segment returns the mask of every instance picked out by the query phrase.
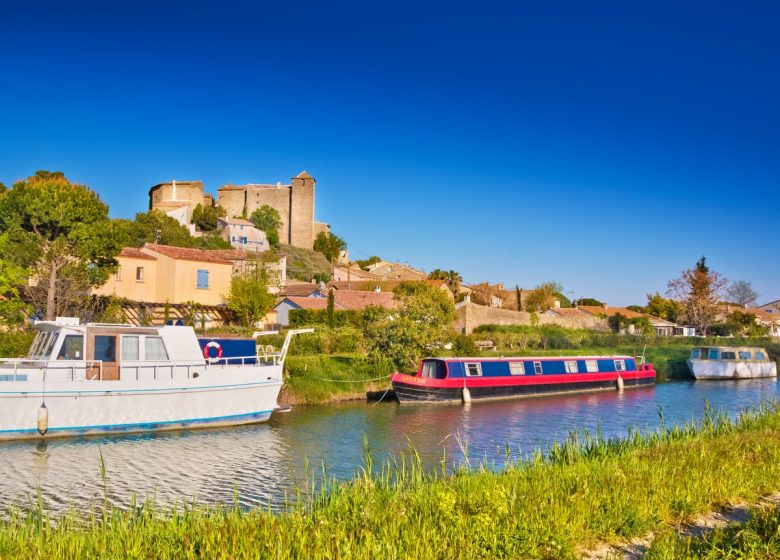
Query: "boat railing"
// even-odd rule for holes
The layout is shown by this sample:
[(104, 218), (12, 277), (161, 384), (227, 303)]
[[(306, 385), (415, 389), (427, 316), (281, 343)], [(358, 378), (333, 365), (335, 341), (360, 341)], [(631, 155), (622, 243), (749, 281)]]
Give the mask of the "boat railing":
[(29, 373), (40, 371), (44, 379), (48, 381), (74, 381), (82, 378), (90, 380), (103, 378), (103, 360), (58, 360), (27, 358), (1, 358), (0, 363), (0, 381), (27, 381)]

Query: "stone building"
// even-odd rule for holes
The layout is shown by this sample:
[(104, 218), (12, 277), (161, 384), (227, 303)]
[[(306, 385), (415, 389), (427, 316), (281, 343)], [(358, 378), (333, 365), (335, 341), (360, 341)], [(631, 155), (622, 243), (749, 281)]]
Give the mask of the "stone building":
[(218, 189), (217, 204), (226, 210), (227, 217), (251, 216), (252, 212), (264, 205), (271, 206), (279, 212), (281, 219), (280, 242), (312, 250), (314, 240), (320, 232), (329, 232), (329, 225), (314, 221), (315, 191), (315, 179), (304, 171), (290, 180), (290, 184), (262, 184), (226, 185)]
[(149, 207), (150, 210), (159, 210), (166, 213), (172, 210), (184, 207), (188, 207), (191, 213), (199, 203), (205, 206), (210, 206), (214, 203), (212, 195), (204, 192), (203, 181), (174, 181), (154, 185), (149, 191), (150, 202)]

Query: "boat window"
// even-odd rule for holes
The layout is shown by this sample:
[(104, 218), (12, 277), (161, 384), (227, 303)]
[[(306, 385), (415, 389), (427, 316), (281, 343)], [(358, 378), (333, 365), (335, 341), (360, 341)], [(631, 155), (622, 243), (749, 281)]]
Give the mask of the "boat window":
[(598, 364), (597, 360), (586, 360), (585, 363), (587, 372), (598, 372)]
[(444, 379), (446, 376), (446, 365), (444, 362), (431, 360), (429, 361), (423, 361), (421, 376), (425, 378), (440, 379)]
[(50, 356), (57, 338), (58, 332), (56, 331), (47, 331), (45, 332), (40, 332), (37, 336), (30, 350), (29, 357), (34, 359), (47, 358)]
[(511, 375), (525, 375), (525, 368), (523, 362), (509, 362), (509, 369)]
[(766, 357), (764, 353), (759, 351), (758, 350), (755, 354), (755, 359), (758, 360), (766, 360)]
[(708, 359), (715, 360), (719, 359), (718, 358), (718, 354), (719, 354), (717, 349), (710, 349), (708, 355)]
[(466, 373), (467, 376), (482, 376), (481, 364), (479, 363), (465, 363)]
[(567, 360), (566, 362), (565, 360), (565, 369), (567, 373), (578, 373), (579, 369), (578, 370), (578, 365), (576, 361), (571, 361)]
[(723, 351), (725, 352), (721, 352), (720, 360), (735, 360), (736, 358), (736, 353), (732, 351)]
[(693, 350), (691, 355), (691, 359), (699, 359), (701, 354), (701, 350), (697, 348)]
[(620, 359), (621, 360), (614, 360), (615, 368), (616, 371), (625, 371), (626, 369), (624, 360)]
[(94, 336), (94, 359), (110, 363), (116, 362), (116, 336), (98, 335)]
[(739, 354), (739, 359), (744, 360), (750, 360), (752, 359), (752, 355), (750, 351), (739, 351), (738, 356)]
[(145, 350), (145, 360), (168, 360), (168, 355), (161, 337), (150, 337), (148, 336), (144, 338), (146, 343)]
[(535, 374), (542, 374), (543, 372), (542, 364), (539, 360), (532, 363), (534, 363), (534, 370)]
[(58, 360), (80, 360), (83, 356), (83, 347), (84, 339), (83, 335), (66, 335), (57, 357)]
[(136, 361), (140, 359), (139, 346), (139, 336), (122, 336), (121, 356), (123, 361)]

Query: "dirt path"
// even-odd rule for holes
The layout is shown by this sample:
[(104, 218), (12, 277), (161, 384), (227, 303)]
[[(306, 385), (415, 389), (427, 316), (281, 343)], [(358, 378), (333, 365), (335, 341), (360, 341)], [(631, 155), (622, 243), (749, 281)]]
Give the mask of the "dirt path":
[[(730, 525), (746, 523), (750, 518), (749, 509), (755, 506), (766, 507), (780, 503), (780, 492), (776, 492), (763, 497), (755, 504), (740, 503), (696, 517), (690, 522), (679, 527), (678, 532), (681, 536), (700, 538), (704, 537), (716, 529)], [(644, 558), (656, 534), (652, 532), (624, 543), (610, 545), (605, 542), (591, 550), (583, 552), (581, 557), (585, 560), (612, 560), (616, 559), (629, 560), (636, 560)]]

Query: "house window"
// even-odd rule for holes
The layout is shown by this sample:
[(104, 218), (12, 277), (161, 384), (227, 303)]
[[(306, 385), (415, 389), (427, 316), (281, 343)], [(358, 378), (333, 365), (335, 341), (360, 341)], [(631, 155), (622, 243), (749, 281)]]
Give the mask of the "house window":
[(117, 269), (115, 276), (115, 280), (117, 281), (121, 281), (121, 267), (120, 265)]
[(209, 271), (205, 269), (197, 269), (197, 289), (209, 289)]
[(751, 352), (747, 351), (741, 351), (737, 354), (739, 355), (739, 359), (744, 360), (748, 360), (752, 359), (752, 357)]
[(624, 360), (615, 360), (614, 362), (615, 366), (615, 370), (619, 372), (621, 371), (625, 371), (626, 369)]
[(576, 361), (570, 361), (568, 360), (564, 362), (565, 364), (565, 369), (567, 373), (578, 373), (578, 365)]
[(143, 282), (144, 280), (144, 267), (136, 267), (136, 281), (139, 282)]
[(481, 364), (479, 363), (466, 363), (465, 366), (467, 376), (482, 376)]
[(525, 375), (524, 362), (510, 362), (509, 365), (510, 375)]
[(585, 363), (587, 372), (598, 372), (598, 364), (597, 360), (586, 360)]
[(534, 370), (535, 374), (542, 374), (543, 372), (542, 364), (540, 361), (536, 361), (532, 363), (534, 364)]
[(239, 243), (242, 244), (247, 244), (248, 242), (248, 238), (244, 236), (240, 237), (239, 238)]

